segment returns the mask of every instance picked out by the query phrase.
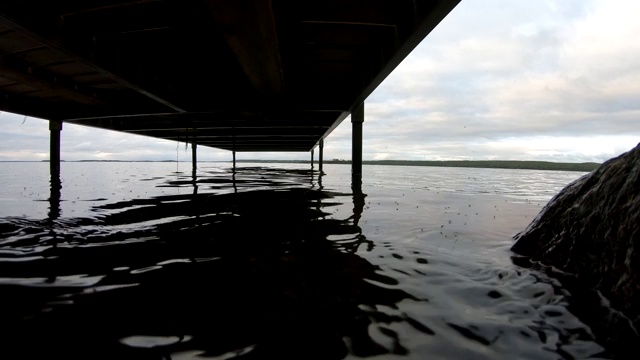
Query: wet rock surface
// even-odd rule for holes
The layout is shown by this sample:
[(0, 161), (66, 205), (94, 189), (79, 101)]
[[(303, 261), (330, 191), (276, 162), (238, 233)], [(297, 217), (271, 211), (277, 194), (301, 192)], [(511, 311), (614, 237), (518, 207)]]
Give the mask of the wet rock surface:
[(547, 204), (531, 224), (522, 232), (516, 235), (512, 250), (518, 254), (527, 256), (532, 262), (554, 267), (566, 273), (572, 274), (581, 282), (597, 290), (611, 302), (611, 306), (626, 315), (636, 329), (640, 327), (640, 144), (633, 149), (602, 164), (599, 168), (568, 185)]

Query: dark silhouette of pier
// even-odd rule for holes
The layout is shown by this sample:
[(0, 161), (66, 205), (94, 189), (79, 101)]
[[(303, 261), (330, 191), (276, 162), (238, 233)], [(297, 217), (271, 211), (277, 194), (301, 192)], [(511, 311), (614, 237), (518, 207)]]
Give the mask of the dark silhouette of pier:
[(64, 122), (183, 142), (192, 144), (195, 169), (197, 146), (209, 146), (234, 152), (253, 151), (311, 151), (319, 147), (319, 166), (321, 171), (324, 139), (350, 114), (353, 125), (353, 174), (360, 174), (365, 99), (457, 4), (460, 0), (414, 0), (410, 1), (362, 0), (295, 1), (275, 0), (114, 0), (89, 1), (8, 0), (0, 2), (0, 110), (49, 120), (51, 125), (51, 166), (53, 174), (59, 171), (60, 132)]

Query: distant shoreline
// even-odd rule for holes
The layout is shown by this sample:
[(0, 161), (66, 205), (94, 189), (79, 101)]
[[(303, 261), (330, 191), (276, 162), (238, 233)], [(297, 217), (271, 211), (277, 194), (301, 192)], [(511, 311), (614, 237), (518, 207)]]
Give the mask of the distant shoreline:
[[(600, 163), (591, 162), (577, 163), (569, 163), (538, 161), (489, 160), (468, 160), (446, 161), (399, 160), (364, 160), (363, 165), (409, 166), (451, 167), (482, 168), (507, 169), (542, 170), (590, 172), (600, 166)], [(266, 163), (309, 164), (309, 160), (237, 160), (236, 163)], [(63, 160), (62, 162), (177, 162), (174, 160), (85, 160), (67, 161)], [(348, 165), (352, 162), (348, 160), (325, 160), (324, 164), (341, 164)], [(228, 163), (231, 161), (201, 161), (201, 163)], [(48, 162), (48, 160), (40, 161), (0, 161), (1, 162)], [(190, 163), (190, 161), (181, 161), (179, 162)]]
[[(550, 162), (544, 161), (526, 161), (504, 160), (466, 160), (444, 161), (401, 160), (363, 160), (363, 165), (409, 166), (449, 167), (482, 168), (506, 169), (541, 170), (590, 172), (597, 168), (602, 164), (593, 162), (573, 163)], [(309, 161), (291, 160), (239, 160), (236, 162), (271, 163), (309, 163)], [(351, 164), (350, 160), (325, 160), (324, 164)]]

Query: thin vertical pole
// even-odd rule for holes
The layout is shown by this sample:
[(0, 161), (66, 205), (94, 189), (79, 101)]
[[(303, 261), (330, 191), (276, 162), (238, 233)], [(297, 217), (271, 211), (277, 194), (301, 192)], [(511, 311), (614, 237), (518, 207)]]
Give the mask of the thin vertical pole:
[(49, 201), (50, 205), (49, 210), (49, 220), (52, 221), (58, 219), (61, 213), (60, 205), (61, 193), (60, 164), (60, 145), (61, 143), (60, 138), (62, 127), (62, 122), (49, 120), (50, 137), (50, 196)]
[(323, 154), (324, 140), (325, 139), (321, 138), (319, 144), (319, 156), (318, 160), (319, 166), (319, 171), (322, 172), (323, 170)]
[(195, 142), (191, 144), (192, 152), (192, 171), (195, 175), (197, 167), (197, 145)]
[(364, 120), (364, 102), (355, 108), (351, 115), (352, 129), (352, 175), (362, 175), (362, 127)]
[(315, 167), (314, 166), (314, 149), (312, 149), (311, 152), (311, 159), (310, 157), (311, 168)]
[(62, 128), (62, 121), (49, 120), (50, 140), (50, 172), (53, 178), (59, 178), (60, 170), (60, 135)]
[(232, 151), (233, 161), (233, 169), (237, 168), (236, 167), (236, 151)]

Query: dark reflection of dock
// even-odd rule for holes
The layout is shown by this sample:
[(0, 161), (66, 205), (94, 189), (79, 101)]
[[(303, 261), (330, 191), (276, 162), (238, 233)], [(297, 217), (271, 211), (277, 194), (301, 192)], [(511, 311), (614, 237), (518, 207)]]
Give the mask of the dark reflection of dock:
[[(371, 339), (367, 330), (374, 320), (375, 305), (391, 306), (411, 296), (402, 290), (376, 286), (375, 282), (393, 286), (395, 280), (379, 273), (378, 268), (354, 253), (360, 245), (371, 246), (358, 224), (364, 205), (364, 195), (356, 184), (353, 194), (333, 193), (314, 186), (301, 187), (297, 182), (315, 173), (283, 171), (280, 184), (277, 171), (268, 178), (276, 180), (269, 189), (245, 190), (235, 170), (225, 176), (201, 179), (195, 178), (168, 182), (167, 186), (193, 185), (194, 192), (187, 194), (117, 202), (96, 207), (97, 218), (59, 220), (59, 185), (54, 183), (50, 224), (58, 235), (54, 238), (33, 239), (42, 246), (55, 245), (42, 253), (42, 258), (0, 268), (0, 277), (10, 275), (15, 278), (47, 277), (51, 287), (4, 287), (0, 307), (5, 328), (11, 329), (0, 352), (3, 357), (19, 353), (23, 358), (52, 357), (58, 358), (161, 359), (176, 353), (188, 353), (212, 356), (237, 351), (247, 351), (247, 358), (296, 358), (341, 359), (349, 353), (359, 356), (406, 352), (395, 333), (387, 334), (394, 346), (391, 351)], [(353, 215), (345, 219), (331, 218), (328, 209), (353, 199)], [(67, 286), (63, 280), (79, 275), (100, 279), (90, 286)], [(232, 192), (198, 193), (197, 189), (214, 184)], [(385, 315), (385, 322), (402, 321)], [(148, 348), (150, 341), (158, 346)]]

